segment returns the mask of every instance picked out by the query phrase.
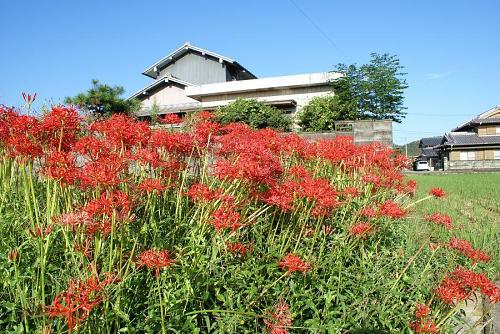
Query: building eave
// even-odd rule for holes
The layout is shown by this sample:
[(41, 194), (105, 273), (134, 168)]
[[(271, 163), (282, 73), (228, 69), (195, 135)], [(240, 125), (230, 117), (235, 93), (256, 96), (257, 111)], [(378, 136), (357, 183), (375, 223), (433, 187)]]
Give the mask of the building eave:
[(171, 76), (169, 75), (164, 75), (147, 86), (139, 90), (130, 96), (128, 99), (131, 99), (139, 97), (140, 95), (147, 94), (148, 90), (150, 90), (156, 87), (161, 84), (165, 83), (172, 82), (179, 84), (186, 87), (188, 86), (192, 86), (192, 84), (188, 82), (182, 80)]

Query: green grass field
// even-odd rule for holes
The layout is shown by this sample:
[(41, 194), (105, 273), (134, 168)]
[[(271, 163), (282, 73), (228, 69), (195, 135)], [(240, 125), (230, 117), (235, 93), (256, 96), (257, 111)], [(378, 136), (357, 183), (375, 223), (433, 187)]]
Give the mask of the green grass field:
[[(429, 236), (435, 239), (444, 240), (451, 235), (469, 240), (474, 247), (478, 247), (489, 253), (492, 257), (491, 261), (483, 267), (496, 279), (500, 279), (500, 173), (469, 173), (467, 174), (437, 174), (413, 175), (408, 177), (417, 180), (417, 198), (424, 196), (433, 187), (441, 187), (447, 192), (447, 197), (422, 202), (416, 205), (412, 214), (415, 218), (409, 227), (409, 233), (417, 240)], [(457, 229), (450, 232), (444, 231), (423, 220), (422, 216), (434, 212), (442, 212), (451, 216)]]

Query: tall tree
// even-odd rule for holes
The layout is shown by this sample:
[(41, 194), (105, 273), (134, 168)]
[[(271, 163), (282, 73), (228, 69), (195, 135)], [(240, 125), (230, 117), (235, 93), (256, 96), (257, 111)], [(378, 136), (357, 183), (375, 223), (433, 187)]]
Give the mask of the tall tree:
[(407, 74), (403, 72), (404, 67), (400, 65), (399, 59), (394, 55), (372, 53), (370, 62), (359, 67), (355, 64), (352, 65), (338, 64), (335, 70), (345, 75), (332, 81), (334, 94), (339, 98), (339, 103), (352, 113), (358, 119), (389, 119), (400, 123), (406, 114), (404, 104), (404, 91), (408, 86), (404, 77)]
[(92, 82), (92, 87), (85, 93), (81, 93), (73, 97), (66, 97), (65, 102), (71, 104), (75, 104), (94, 115), (94, 116), (101, 117), (109, 116), (115, 113), (123, 113), (131, 115), (140, 108), (140, 101), (135, 99), (125, 99), (121, 97), (124, 92), (124, 88), (120, 86), (116, 86), (112, 87), (101, 83), (97, 80), (93, 79)]

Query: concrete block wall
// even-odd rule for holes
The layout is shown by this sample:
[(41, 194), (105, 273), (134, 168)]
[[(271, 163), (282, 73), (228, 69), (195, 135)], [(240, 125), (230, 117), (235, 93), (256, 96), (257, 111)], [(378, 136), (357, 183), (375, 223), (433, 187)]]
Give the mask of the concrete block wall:
[(346, 121), (339, 122), (338, 124), (352, 124), (352, 131), (323, 132), (309, 133), (301, 133), (300, 136), (308, 140), (314, 141), (324, 139), (331, 139), (337, 136), (352, 136), (355, 144), (359, 145), (374, 142), (380, 142), (385, 145), (389, 146), (393, 146), (392, 121), (388, 120), (364, 120), (360, 121), (354, 121), (350, 122)]
[(448, 160), (445, 164), (448, 170), (458, 170), (479, 169), (500, 169), (500, 160)]

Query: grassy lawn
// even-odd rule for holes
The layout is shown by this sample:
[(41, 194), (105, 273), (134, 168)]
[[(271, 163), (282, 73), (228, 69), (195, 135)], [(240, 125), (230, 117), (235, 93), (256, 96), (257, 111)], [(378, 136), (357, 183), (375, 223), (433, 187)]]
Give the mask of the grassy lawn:
[[(419, 203), (414, 208), (414, 220), (410, 227), (410, 234), (414, 236), (416, 240), (430, 236), (432, 239), (446, 241), (449, 236), (453, 236), (469, 240), (474, 247), (482, 249), (492, 256), (490, 263), (482, 265), (495, 279), (500, 279), (500, 173), (469, 173), (467, 174), (439, 174), (413, 175), (409, 178), (417, 180), (417, 198), (424, 196), (433, 187), (442, 187), (448, 195), (440, 199), (433, 199)], [(453, 219), (453, 224), (458, 228), (448, 232), (434, 226), (430, 223), (424, 221), (422, 217), (433, 212), (441, 212), (450, 215)]]

